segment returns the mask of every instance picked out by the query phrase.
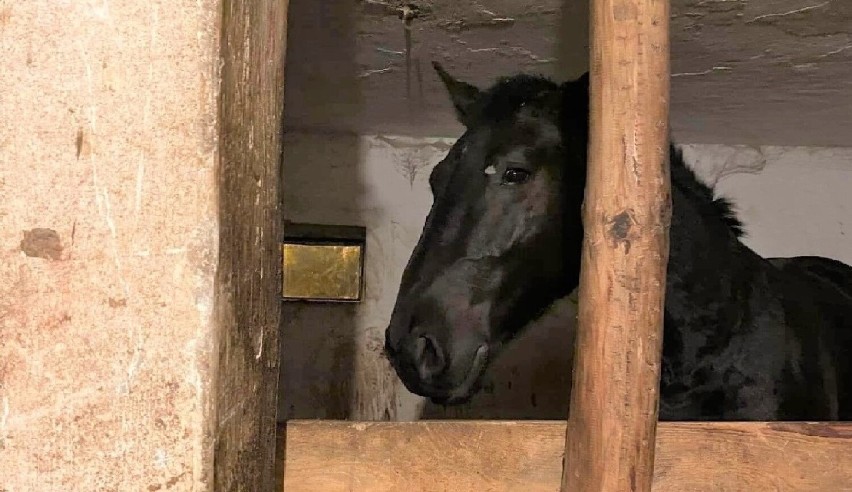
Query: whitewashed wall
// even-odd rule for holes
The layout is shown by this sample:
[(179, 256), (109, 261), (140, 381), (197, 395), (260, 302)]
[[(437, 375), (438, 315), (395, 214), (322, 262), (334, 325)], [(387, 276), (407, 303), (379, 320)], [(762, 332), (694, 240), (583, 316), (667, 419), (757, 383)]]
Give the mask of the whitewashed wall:
[(410, 419), (417, 416), (413, 400), (397, 404), (397, 380), (381, 354), (385, 327), (393, 306), (397, 286), (411, 249), (418, 239), (421, 227), (431, 203), (428, 181), (429, 170), (448, 150), (452, 142), (441, 140), (414, 140), (398, 137), (370, 137), (288, 134), (285, 141), (284, 176), (284, 208), (287, 219), (300, 222), (367, 226), (365, 277), (365, 300), (357, 305), (327, 305), (285, 304), (281, 387), (282, 397), (279, 418), (307, 418)]
[(852, 148), (764, 147), (710, 145), (685, 145), (684, 157), (708, 183), (716, 183), (716, 191), (734, 200), (748, 235), (743, 241), (762, 256), (820, 255), (836, 259), (852, 265)]
[[(489, 376), (494, 382), (467, 406), (445, 409), (424, 405), (403, 388), (381, 355), (385, 327), (390, 314), (402, 271), (419, 234), (431, 202), (427, 178), (432, 167), (443, 158), (453, 141), (445, 139), (417, 139), (387, 136), (347, 136), (290, 133), (286, 139), (284, 171), (285, 214), (287, 219), (305, 222), (367, 226), (366, 298), (362, 304), (348, 306), (287, 304), (285, 313), (279, 418), (333, 418), (409, 420), (419, 418), (563, 418), (567, 408), (566, 394), (570, 384), (570, 329), (573, 325), (574, 310), (565, 310), (564, 319), (547, 318), (533, 328), (496, 363)], [(852, 148), (832, 149), (690, 145), (684, 147), (686, 158), (709, 183), (717, 183), (718, 191), (734, 199), (748, 232), (747, 244), (764, 256), (823, 255), (852, 264), (852, 241), (848, 236), (852, 211)]]

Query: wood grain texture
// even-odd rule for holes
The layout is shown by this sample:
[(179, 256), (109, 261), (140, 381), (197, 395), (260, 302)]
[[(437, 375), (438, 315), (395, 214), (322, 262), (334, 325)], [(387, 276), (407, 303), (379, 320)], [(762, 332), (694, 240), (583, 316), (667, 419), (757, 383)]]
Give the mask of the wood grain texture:
[[(284, 465), (284, 488), (285, 492), (478, 491), (557, 492), (560, 487), (566, 422), (524, 421), (427, 421), (404, 423), (358, 423), (335, 421), (290, 421), (286, 430), (286, 461)], [(852, 423), (664, 423), (659, 424), (652, 491), (656, 492), (789, 491), (839, 492), (852, 490)]]
[(211, 430), (215, 440), (214, 490), (219, 491), (268, 491), (276, 489), (274, 469), (275, 435), (278, 371), (278, 336), (281, 317), (280, 295), (281, 165), (284, 73), (288, 0), (225, 0), (222, 5), (221, 78), (219, 117), (219, 206), (220, 234), (216, 308), (220, 326), (217, 375), (215, 382), (215, 418)]
[(578, 328), (562, 491), (650, 491), (654, 461), (654, 439), (658, 413), (658, 396), (666, 267), (668, 259), (671, 204), (668, 164), (669, 54), (668, 34), (669, 0), (593, 0), (591, 6), (590, 133), (586, 193), (583, 211), (584, 239), (579, 290)]

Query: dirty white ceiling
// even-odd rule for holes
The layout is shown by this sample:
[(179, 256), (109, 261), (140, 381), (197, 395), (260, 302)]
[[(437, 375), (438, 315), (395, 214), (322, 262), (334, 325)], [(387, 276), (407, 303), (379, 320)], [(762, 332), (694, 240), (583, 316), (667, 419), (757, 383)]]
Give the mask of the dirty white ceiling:
[[(587, 0), (420, 0), (411, 4), (387, 0), (291, 0), (287, 59), (286, 124), (289, 129), (329, 132), (381, 133), (420, 136), (458, 136), (460, 130), (441, 85), (429, 62), (439, 59), (453, 75), (483, 86), (497, 77), (519, 72), (538, 73), (560, 80), (578, 75), (587, 69)], [(770, 145), (850, 146), (852, 134), (852, 0), (672, 0), (672, 128), (675, 139), (682, 142)]]

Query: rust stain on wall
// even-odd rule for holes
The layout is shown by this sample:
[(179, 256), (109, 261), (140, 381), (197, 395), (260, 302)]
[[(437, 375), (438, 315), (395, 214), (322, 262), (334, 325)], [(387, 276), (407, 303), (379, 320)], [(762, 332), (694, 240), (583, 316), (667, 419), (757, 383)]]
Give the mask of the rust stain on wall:
[(53, 260), (57, 260), (61, 259), (63, 249), (59, 235), (55, 230), (47, 228), (36, 228), (22, 232), (24, 236), (20, 243), (20, 250), (28, 256)]
[(78, 129), (75, 140), (76, 153), (76, 157), (79, 161), (83, 153), (84, 145), (86, 144), (84, 131), (82, 127)]

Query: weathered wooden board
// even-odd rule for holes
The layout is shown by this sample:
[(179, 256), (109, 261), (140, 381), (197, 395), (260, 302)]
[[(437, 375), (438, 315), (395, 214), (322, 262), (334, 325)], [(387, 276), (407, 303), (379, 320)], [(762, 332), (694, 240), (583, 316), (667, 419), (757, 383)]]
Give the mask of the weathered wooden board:
[(281, 321), (280, 289), (281, 183), (282, 128), (288, 0), (228, 0), (222, 2), (220, 61), (221, 69), (219, 108), (219, 181), (218, 268), (216, 282), (216, 318), (219, 324), (216, 345), (208, 349), (218, 356), (213, 391), (215, 414), (211, 415), (208, 430), (215, 438), (213, 491), (266, 491), (274, 489), (275, 413), (278, 394), (279, 333)]
[[(404, 423), (360, 423), (333, 421), (290, 421), (285, 436), (284, 491), (290, 492), (385, 491), (389, 492), (444, 491), (453, 492), (484, 491), (554, 492), (559, 490), (566, 423), (530, 421), (427, 421)], [(653, 490), (659, 492), (710, 491), (809, 491), (831, 492), (852, 491), (852, 423), (663, 423), (658, 425)]]

